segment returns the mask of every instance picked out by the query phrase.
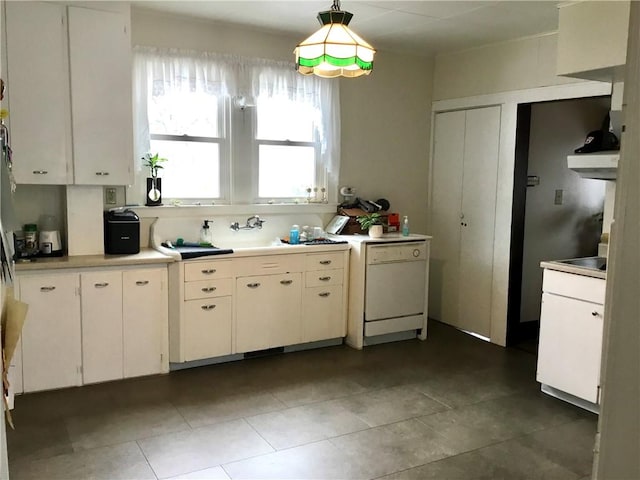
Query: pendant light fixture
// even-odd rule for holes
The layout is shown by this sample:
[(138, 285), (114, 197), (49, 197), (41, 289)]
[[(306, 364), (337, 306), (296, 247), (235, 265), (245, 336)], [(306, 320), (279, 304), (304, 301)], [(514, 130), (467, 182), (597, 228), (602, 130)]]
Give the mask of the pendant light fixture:
[(356, 77), (370, 74), (373, 68), (374, 48), (348, 27), (349, 22), (353, 16), (350, 12), (341, 11), (339, 0), (334, 0), (331, 10), (319, 12), (317, 17), (322, 27), (296, 47), (294, 51), (296, 58), (296, 67), (299, 72), (305, 75), (314, 74), (321, 77), (331, 78), (340, 76), (349, 77)]

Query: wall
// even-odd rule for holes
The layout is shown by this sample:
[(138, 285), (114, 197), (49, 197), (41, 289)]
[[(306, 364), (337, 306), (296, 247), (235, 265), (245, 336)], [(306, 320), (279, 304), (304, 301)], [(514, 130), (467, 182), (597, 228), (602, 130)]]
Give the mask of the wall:
[[(341, 92), (341, 157), (340, 184), (355, 187), (359, 196), (372, 199), (385, 198), (390, 201), (392, 210), (410, 216), (412, 232), (426, 233), (427, 220), (428, 150), (429, 143), (431, 92), (433, 63), (428, 59), (378, 52), (374, 70), (370, 76), (353, 79), (339, 79)], [(136, 44), (223, 52), (247, 56), (271, 58), (281, 60), (293, 60), (292, 50), (301, 38), (258, 32), (235, 26), (184, 17), (173, 16), (140, 9), (132, 9), (132, 42)]]
[(438, 55), (435, 61), (433, 96), (435, 100), (440, 100), (511, 91), (580, 82), (580, 80), (556, 76), (557, 40), (556, 32), (543, 35), (523, 38), (511, 41), (483, 46), (460, 52)]
[[(603, 212), (605, 181), (583, 178), (567, 168), (566, 155), (582, 144), (588, 132), (598, 128), (609, 108), (609, 97), (532, 104), (528, 167), (528, 174), (540, 177), (540, 185), (526, 188), (526, 202), (521, 310), (520, 321), (539, 320), (542, 283), (541, 261), (596, 255), (601, 229), (601, 222), (593, 216)], [(563, 205), (555, 205), (554, 198), (556, 189), (563, 189)]]

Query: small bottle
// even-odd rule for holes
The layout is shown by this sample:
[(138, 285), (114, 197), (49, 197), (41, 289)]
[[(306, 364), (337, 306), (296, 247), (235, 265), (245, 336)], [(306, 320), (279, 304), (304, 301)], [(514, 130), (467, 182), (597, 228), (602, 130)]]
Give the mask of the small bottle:
[(405, 236), (409, 236), (409, 223), (408, 216), (404, 216), (403, 218), (402, 229), (402, 235)]
[(209, 224), (210, 220), (205, 220), (200, 231), (200, 237), (199, 242), (200, 246), (206, 246), (204, 247), (212, 246), (213, 242), (212, 239), (212, 235)]
[(38, 233), (36, 224), (25, 224), (24, 227), (25, 250), (26, 256), (33, 256), (37, 254), (39, 249), (38, 244)]
[(299, 227), (298, 225), (293, 225), (291, 228), (289, 238), (289, 244), (296, 245), (294, 244), (299, 244), (300, 240), (300, 236)]

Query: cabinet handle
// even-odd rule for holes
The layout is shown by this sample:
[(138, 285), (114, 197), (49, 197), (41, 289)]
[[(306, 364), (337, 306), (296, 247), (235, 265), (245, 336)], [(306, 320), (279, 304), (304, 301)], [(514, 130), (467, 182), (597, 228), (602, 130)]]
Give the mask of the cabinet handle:
[(214, 304), (208, 304), (210, 305), (205, 305), (201, 306), (201, 309), (206, 310), (211, 310), (215, 308), (217, 306)]
[(322, 281), (327, 281), (331, 280), (331, 277), (329, 276), (322, 276), (324, 277), (319, 277), (319, 280)]
[(293, 283), (293, 280), (288, 279), (290, 280), (282, 280), (281, 279), (280, 284), (285, 285), (289, 285)]
[(150, 282), (146, 280), (142, 280), (144, 281), (136, 281), (136, 285), (139, 286), (144, 286), (148, 284)]
[(34, 170), (32, 173), (36, 175), (44, 175), (48, 174), (48, 171), (44, 170)]
[(592, 311), (591, 313), (592, 317), (593, 315), (594, 317), (599, 315), (599, 312), (595, 311)]
[(202, 272), (200, 273), (207, 275), (216, 273), (217, 270), (215, 269), (205, 269), (200, 271)]
[(109, 174), (109, 172), (105, 171), (101, 171), (94, 173), (98, 176), (108, 176)]
[(214, 291), (218, 288), (214, 287), (204, 287), (200, 290), (207, 293), (209, 293)]
[(50, 292), (54, 290), (55, 290), (56, 287), (54, 286), (43, 286), (45, 287), (41, 287), (40, 290), (42, 292)]
[(94, 286), (96, 288), (103, 288), (108, 286), (110, 284), (107, 282), (104, 282), (100, 283), (95, 283)]
[(328, 265), (332, 263), (332, 261), (330, 260), (321, 260), (319, 263), (322, 265)]
[(260, 286), (260, 283), (256, 282), (257, 283), (251, 283), (247, 284), (247, 287), (252, 288), (256, 288)]
[(317, 295), (321, 297), (326, 297), (330, 296), (330, 292), (322, 292)]

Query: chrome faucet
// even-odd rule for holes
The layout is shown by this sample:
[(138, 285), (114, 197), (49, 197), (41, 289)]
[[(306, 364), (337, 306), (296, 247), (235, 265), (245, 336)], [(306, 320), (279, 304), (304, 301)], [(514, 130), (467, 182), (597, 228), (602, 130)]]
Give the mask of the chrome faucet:
[(241, 229), (252, 229), (256, 228), (261, 229), (266, 220), (261, 219), (258, 215), (253, 215), (246, 220), (246, 225), (240, 226), (239, 222), (233, 222), (230, 226), (231, 230), (237, 231)]

